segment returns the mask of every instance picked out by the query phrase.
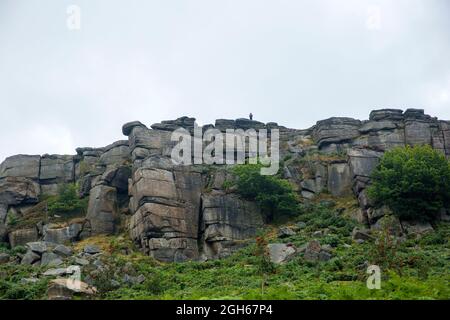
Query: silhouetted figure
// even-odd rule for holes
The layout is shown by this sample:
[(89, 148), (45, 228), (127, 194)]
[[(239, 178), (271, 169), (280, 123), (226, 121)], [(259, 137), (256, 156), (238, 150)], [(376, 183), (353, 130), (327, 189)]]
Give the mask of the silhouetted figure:
[(253, 120), (253, 115), (251, 112), (249, 115), (250, 120)]

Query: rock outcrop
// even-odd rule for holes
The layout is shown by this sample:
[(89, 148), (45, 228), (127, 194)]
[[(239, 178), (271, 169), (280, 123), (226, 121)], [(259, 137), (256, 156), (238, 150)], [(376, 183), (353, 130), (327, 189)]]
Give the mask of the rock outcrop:
[[(230, 190), (224, 190), (224, 183), (232, 178), (223, 166), (195, 164), (188, 166), (176, 165), (171, 160), (171, 151), (178, 141), (171, 141), (172, 130), (183, 128), (192, 134), (196, 129), (195, 118), (184, 117), (147, 126), (137, 121), (125, 124), (121, 130), (127, 138), (102, 148), (78, 148), (75, 155), (18, 155), (7, 158), (0, 166), (0, 241), (7, 241), (13, 247), (40, 240), (62, 244), (99, 234), (110, 234), (127, 230), (132, 240), (148, 254), (161, 261), (178, 261), (219, 258), (228, 254), (256, 235), (258, 229), (263, 226), (263, 219), (259, 208), (253, 203), (241, 198)], [(394, 109), (372, 110), (368, 120), (362, 121), (350, 118), (332, 118), (320, 121), (314, 127), (304, 130), (289, 129), (274, 123), (263, 123), (247, 119), (218, 119), (214, 124), (203, 126), (202, 131), (213, 129), (224, 136), (227, 129), (243, 129), (238, 135), (249, 129), (269, 129), (279, 129), (280, 153), (284, 165), (280, 171), (295, 187), (306, 202), (324, 191), (338, 197), (355, 196), (359, 203), (358, 220), (374, 228), (390, 211), (385, 208), (373, 208), (366, 193), (372, 171), (385, 151), (398, 146), (428, 144), (450, 157), (450, 123), (425, 115), (423, 110), (409, 109), (405, 111)], [(40, 221), (22, 228), (12, 227), (8, 222), (12, 216), (22, 219), (36, 215), (37, 210), (45, 211), (39, 200), (58, 193), (59, 185), (77, 182), (80, 197), (89, 198), (89, 203), (86, 214), (77, 220), (58, 224)], [(327, 252), (311, 244), (305, 254), (308, 258), (323, 260), (329, 258)], [(403, 228), (411, 233), (426, 233), (429, 227), (403, 224)], [(25, 262), (36, 263), (36, 252), (31, 249)]]

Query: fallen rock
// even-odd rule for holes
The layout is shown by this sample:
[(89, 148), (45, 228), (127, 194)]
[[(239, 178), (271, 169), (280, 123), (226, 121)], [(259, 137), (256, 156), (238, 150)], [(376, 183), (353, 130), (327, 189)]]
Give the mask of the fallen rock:
[(286, 244), (278, 243), (274, 243), (276, 244), (269, 244), (268, 246), (270, 258), (271, 262), (277, 264), (282, 264), (287, 262), (295, 256), (296, 252), (296, 250), (294, 246)]
[(93, 245), (86, 245), (83, 250), (85, 254), (86, 253), (92, 255), (99, 253), (100, 253), (100, 249), (97, 246)]
[(39, 261), (41, 257), (37, 254), (33, 252), (30, 250), (28, 250), (23, 257), (21, 261), (21, 264), (24, 265), (31, 265)]
[(76, 258), (75, 261), (76, 264), (79, 265), (84, 266), (89, 265), (90, 262), (86, 259), (80, 258)]
[(19, 246), (25, 245), (30, 242), (34, 242), (38, 240), (38, 233), (35, 227), (30, 229), (21, 229), (13, 231), (9, 233), (9, 242), (12, 248)]
[(61, 276), (74, 273), (68, 268), (52, 268), (54, 269), (49, 269), (42, 274), (45, 276)]
[(47, 251), (47, 245), (45, 242), (40, 241), (36, 242), (30, 242), (25, 245), (32, 251), (40, 255)]
[(306, 247), (304, 253), (304, 259), (308, 261), (316, 261), (319, 259), (319, 255), (321, 251), (321, 246), (319, 242), (315, 240), (311, 241), (306, 245)]
[(58, 278), (50, 281), (47, 292), (48, 298), (50, 300), (68, 300), (72, 299), (74, 295), (85, 295), (90, 296), (96, 294), (97, 290), (95, 287), (91, 287), (86, 283), (79, 280), (67, 279), (62, 278)]
[(8, 254), (4, 253), (0, 253), (0, 264), (4, 264), (9, 262), (10, 260), (10, 256)]
[(406, 234), (411, 235), (418, 235), (420, 236), (433, 231), (434, 230), (430, 223), (429, 222), (411, 221), (403, 221), (402, 220), (401, 225)]
[(41, 265), (44, 266), (51, 266), (55, 267), (61, 265), (63, 262), (59, 256), (54, 253), (50, 252), (44, 252), (41, 259)]
[(59, 256), (63, 257), (67, 257), (72, 255), (73, 253), (72, 249), (66, 246), (62, 245), (58, 245), (53, 249), (53, 253), (54, 253)]
[(284, 238), (292, 236), (293, 236), (297, 233), (295, 231), (288, 227), (280, 227), (278, 231), (278, 237), (280, 238)]
[(355, 240), (362, 240), (364, 241), (369, 240), (373, 240), (373, 237), (368, 233), (371, 231), (367, 230), (361, 230), (356, 227), (355, 227), (352, 232), (352, 239)]

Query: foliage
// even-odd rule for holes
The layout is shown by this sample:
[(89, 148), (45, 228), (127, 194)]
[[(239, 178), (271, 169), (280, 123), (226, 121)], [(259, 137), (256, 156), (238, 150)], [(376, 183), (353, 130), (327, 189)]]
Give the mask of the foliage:
[(392, 209), (395, 215), (402, 219), (409, 219), (430, 220), (434, 218), (442, 207), (448, 207), (450, 200), (450, 165), (443, 154), (433, 149), (429, 146), (420, 146), (408, 147), (397, 148), (385, 153), (378, 166), (374, 171), (372, 175), (372, 184), (368, 190), (368, 196), (375, 201), (377, 205), (386, 205)]
[(48, 205), (48, 212), (51, 214), (58, 214), (71, 213), (76, 212), (85, 213), (87, 209), (88, 198), (80, 199), (78, 195), (78, 188), (77, 184), (64, 184), (59, 187), (58, 195), (54, 197), (50, 197), (46, 200)]
[(0, 299), (41, 299), (45, 297), (47, 287), (48, 279), (44, 278), (38, 279), (35, 281), (29, 281), (23, 280), (30, 277), (30, 274), (36, 272), (35, 267), (18, 265), (2, 265), (0, 268)]
[(299, 214), (299, 205), (297, 197), (292, 187), (288, 181), (275, 176), (261, 175), (260, 171), (261, 165), (257, 164), (246, 164), (233, 167), (233, 172), (238, 178), (236, 184), (237, 188), (237, 192), (245, 198), (254, 201), (260, 206), (264, 213), (268, 222), (272, 221), (276, 218), (282, 216), (291, 216)]

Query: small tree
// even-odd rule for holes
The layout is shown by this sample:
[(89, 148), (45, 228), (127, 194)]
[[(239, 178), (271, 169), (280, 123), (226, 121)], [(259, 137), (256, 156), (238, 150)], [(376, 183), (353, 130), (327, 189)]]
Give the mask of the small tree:
[(268, 222), (281, 215), (294, 215), (299, 213), (298, 199), (292, 187), (289, 182), (276, 176), (261, 175), (260, 172), (261, 165), (246, 164), (236, 166), (233, 171), (237, 176), (237, 192), (245, 198), (256, 202), (261, 208)]
[(369, 197), (374, 200), (376, 205), (386, 205), (390, 207), (396, 216), (402, 219), (409, 220), (415, 219), (422, 220), (432, 220), (443, 207), (448, 207), (450, 200), (450, 166), (444, 155), (440, 152), (433, 149), (429, 145), (411, 147), (407, 146), (394, 149), (385, 153), (377, 167), (372, 174), (372, 183), (368, 190)]

